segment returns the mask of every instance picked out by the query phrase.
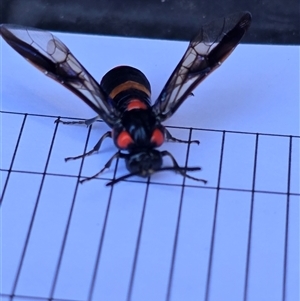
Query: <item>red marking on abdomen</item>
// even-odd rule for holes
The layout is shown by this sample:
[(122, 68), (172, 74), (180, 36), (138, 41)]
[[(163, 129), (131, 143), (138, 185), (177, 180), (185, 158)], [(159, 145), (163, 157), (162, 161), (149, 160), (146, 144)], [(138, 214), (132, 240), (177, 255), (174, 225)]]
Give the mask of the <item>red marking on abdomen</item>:
[(127, 106), (127, 111), (129, 111), (135, 109), (145, 109), (143, 110), (147, 109), (147, 105), (143, 102), (138, 99), (134, 99), (130, 100), (130, 101)]

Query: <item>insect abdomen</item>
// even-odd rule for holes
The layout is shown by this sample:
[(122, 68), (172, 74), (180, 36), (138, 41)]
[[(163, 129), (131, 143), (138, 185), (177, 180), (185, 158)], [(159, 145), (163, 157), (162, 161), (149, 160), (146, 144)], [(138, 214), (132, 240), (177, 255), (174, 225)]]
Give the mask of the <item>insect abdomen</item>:
[(151, 87), (149, 82), (144, 74), (139, 70), (135, 68), (128, 66), (120, 66), (112, 69), (104, 75), (102, 79), (100, 84), (102, 88), (109, 98), (114, 100), (118, 109), (123, 112), (127, 110), (136, 109), (147, 109), (150, 105)]

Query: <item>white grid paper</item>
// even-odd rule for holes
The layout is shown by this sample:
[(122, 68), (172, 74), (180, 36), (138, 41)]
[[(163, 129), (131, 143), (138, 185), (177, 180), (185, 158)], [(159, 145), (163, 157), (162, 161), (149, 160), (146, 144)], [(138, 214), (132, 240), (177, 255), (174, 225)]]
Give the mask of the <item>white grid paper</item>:
[[(92, 175), (102, 167), (116, 150), (110, 141), (105, 141), (100, 153), (81, 160), (65, 163), (62, 158), (83, 153), (86, 145), (89, 150), (108, 128), (103, 122), (98, 122), (90, 129), (80, 126), (66, 126), (53, 123), (57, 116), (93, 117), (93, 113), (68, 92), (38, 73), (3, 43), (2, 54), (2, 137), (1, 165), (2, 183), (2, 300), (218, 300), (295, 300), (299, 293), (299, 130), (297, 125), (299, 121), (299, 75), (296, 69), (299, 47), (239, 46), (228, 61), (195, 91), (195, 97), (188, 100), (168, 124), (172, 135), (182, 139), (200, 139), (201, 146), (167, 143), (163, 147), (171, 152), (181, 165), (201, 166), (204, 170), (192, 174), (209, 180), (206, 186), (170, 172), (158, 173), (149, 179), (133, 178), (109, 188), (104, 186), (108, 180), (126, 173), (122, 160), (98, 179), (82, 185), (78, 184), (79, 177)], [(82, 36), (78, 35), (59, 35), (88, 69), (94, 69), (95, 48), (112, 55), (100, 67), (103, 74), (114, 65), (122, 64), (141, 65), (141, 69), (152, 78), (153, 94), (157, 95), (186, 47), (186, 43)], [(265, 60), (265, 66), (249, 59), (253, 54), (261, 53), (261, 60)], [(288, 66), (292, 76), (289, 83), (281, 74)], [(168, 61), (167, 49), (173, 49), (174, 62)], [(271, 54), (281, 58), (275, 69)], [(113, 55), (118, 44), (123, 57)], [(145, 60), (145, 48), (155, 58)], [(155, 57), (163, 57), (162, 67)], [(255, 99), (257, 92), (261, 95), (259, 102)], [(81, 52), (90, 52), (87, 59)]]

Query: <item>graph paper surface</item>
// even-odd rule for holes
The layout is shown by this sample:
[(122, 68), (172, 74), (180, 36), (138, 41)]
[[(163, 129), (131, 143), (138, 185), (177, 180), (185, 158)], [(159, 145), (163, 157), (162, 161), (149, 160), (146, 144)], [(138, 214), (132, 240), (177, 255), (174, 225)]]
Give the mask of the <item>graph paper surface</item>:
[[(124, 163), (120, 160), (97, 179), (81, 185), (78, 181), (99, 171), (116, 150), (111, 141), (105, 141), (99, 154), (80, 160), (65, 163), (63, 158), (80, 154), (92, 148), (108, 127), (102, 122), (96, 122), (90, 129), (83, 126), (68, 126), (53, 122), (60, 116), (65, 120), (91, 118), (95, 114), (72, 94), (37, 71), (2, 42), (1, 55), (1, 179), (1, 297), (3, 301), (40, 300), (70, 301), (97, 300), (201, 300), (209, 301), (236, 300), (298, 300), (299, 294), (299, 47), (254, 46), (240, 45), (223, 66), (206, 80), (166, 124), (173, 136), (187, 140), (199, 139), (201, 145), (191, 144), (165, 143), (161, 149), (169, 150), (181, 165), (201, 166), (202, 170), (191, 175), (208, 180), (207, 186), (171, 172), (160, 172), (147, 179), (135, 177), (108, 188), (106, 182), (127, 173)], [(127, 64), (140, 68), (149, 77), (155, 99), (185, 50), (187, 43), (58, 34), (87, 69), (97, 78), (116, 65)], [(165, 159), (165, 166), (172, 163)]]

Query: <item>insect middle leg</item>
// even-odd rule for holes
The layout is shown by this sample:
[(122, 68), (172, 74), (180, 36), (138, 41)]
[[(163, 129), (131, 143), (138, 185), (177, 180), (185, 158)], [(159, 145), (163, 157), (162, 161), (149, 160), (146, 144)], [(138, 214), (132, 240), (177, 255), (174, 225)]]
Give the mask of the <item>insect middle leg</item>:
[(99, 119), (99, 116), (95, 116), (95, 117), (85, 120), (66, 121), (64, 121), (60, 119), (56, 119), (55, 122), (56, 123), (60, 123), (69, 125), (80, 124), (86, 124), (84, 125), (89, 126), (93, 123), (98, 119)]
[(108, 138), (106, 137), (112, 138), (112, 133), (113, 132), (109, 131), (102, 136), (96, 144), (93, 149), (81, 155), (73, 157), (69, 157), (65, 158), (65, 160), (66, 162), (70, 160), (74, 160), (82, 158), (90, 155), (94, 153), (94, 152), (98, 152), (104, 139)]
[(173, 137), (169, 131), (165, 128), (165, 136), (168, 142), (169, 141), (177, 142), (182, 143), (187, 143), (187, 144), (191, 143), (195, 143), (199, 145), (200, 143), (200, 141), (198, 140), (193, 140), (189, 141), (187, 140), (183, 140)]

